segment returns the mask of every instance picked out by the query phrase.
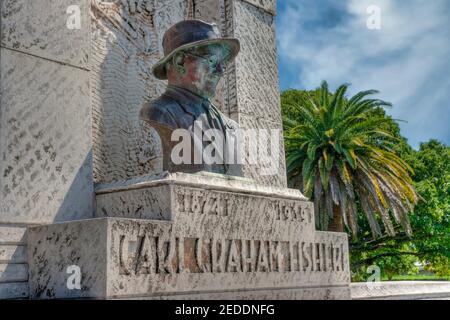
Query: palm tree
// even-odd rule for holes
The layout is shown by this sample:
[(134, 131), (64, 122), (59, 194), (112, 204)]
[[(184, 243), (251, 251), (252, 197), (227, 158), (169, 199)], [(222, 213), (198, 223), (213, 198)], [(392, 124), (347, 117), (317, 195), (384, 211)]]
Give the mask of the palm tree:
[(374, 238), (381, 236), (383, 232), (379, 222), (380, 219), (387, 234), (392, 236), (396, 234), (393, 220), (410, 235), (411, 231), (408, 215), (417, 201), (417, 195), (413, 187), (410, 176), (412, 169), (391, 150), (397, 139), (386, 129), (393, 120), (375, 112), (381, 107), (391, 106), (391, 104), (378, 99), (368, 99), (367, 96), (378, 93), (374, 90), (360, 92), (349, 99), (344, 97), (349, 85), (341, 85), (334, 94), (329, 92), (327, 82), (324, 81), (318, 90), (311, 92), (304, 92), (283, 108), (290, 111), (284, 117), (284, 123), (287, 159), (287, 169), (290, 185), (300, 188), (307, 197), (313, 198), (317, 226), (323, 230), (343, 232), (346, 225), (356, 239), (358, 227), (358, 206), (364, 211)]

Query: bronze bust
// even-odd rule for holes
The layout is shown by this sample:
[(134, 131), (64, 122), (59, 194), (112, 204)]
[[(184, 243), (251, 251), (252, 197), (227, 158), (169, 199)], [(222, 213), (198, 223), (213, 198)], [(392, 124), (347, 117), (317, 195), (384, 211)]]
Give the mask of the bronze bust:
[[(239, 41), (234, 38), (225, 38), (221, 37), (217, 26), (200, 20), (185, 20), (174, 25), (165, 32), (163, 39), (164, 56), (153, 68), (153, 73), (156, 78), (168, 81), (168, 86), (166, 90), (160, 97), (145, 104), (140, 113), (140, 118), (150, 124), (158, 133), (161, 139), (163, 150), (163, 170), (171, 172), (190, 172), (206, 171), (232, 175), (241, 175), (241, 165), (238, 159), (240, 154), (238, 139), (236, 135), (238, 124), (224, 115), (214, 106), (210, 99), (214, 97), (217, 85), (224, 73), (225, 65), (234, 59), (238, 53), (240, 48)], [(185, 161), (174, 161), (174, 155), (181, 135), (176, 135), (175, 130), (185, 130), (192, 148), (186, 148), (182, 153)], [(215, 159), (220, 161), (205, 161), (203, 152), (208, 144), (213, 146)], [(209, 132), (218, 132), (219, 134), (210, 139), (204, 139), (205, 134)], [(218, 136), (223, 139), (219, 144)]]

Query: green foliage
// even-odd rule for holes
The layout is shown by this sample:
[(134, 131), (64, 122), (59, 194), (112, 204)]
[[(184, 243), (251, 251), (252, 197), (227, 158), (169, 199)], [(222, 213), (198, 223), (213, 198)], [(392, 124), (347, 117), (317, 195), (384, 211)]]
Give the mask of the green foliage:
[[(450, 152), (450, 148), (435, 140), (423, 143), (418, 151), (412, 150), (404, 140), (398, 147), (398, 151), (408, 162), (414, 170), (413, 181), (420, 196), (420, 200), (410, 215), (411, 225), (413, 232), (411, 238), (401, 232), (395, 237), (384, 237), (373, 241), (368, 237), (369, 227), (363, 224), (361, 226), (366, 237), (361, 237), (359, 241), (351, 243), (351, 259), (352, 269), (356, 273), (354, 280), (364, 275), (366, 267), (373, 264), (386, 268), (385, 258), (395, 258), (404, 261), (413, 261), (420, 262), (425, 266), (425, 270), (433, 272), (439, 276), (450, 276)], [(398, 268), (393, 268), (396, 274), (406, 273), (402, 263), (398, 263)]]
[[(355, 225), (358, 232), (358, 238), (354, 237), (350, 247), (350, 254), (353, 276), (353, 280), (365, 280), (370, 275), (366, 273), (368, 265), (378, 265), (381, 269), (383, 277), (397, 279), (400, 274), (414, 274), (417, 270), (416, 263), (420, 262), (426, 270), (434, 273), (438, 276), (450, 277), (450, 148), (435, 140), (423, 143), (416, 152), (401, 135), (398, 123), (388, 116), (380, 106), (389, 105), (379, 100), (365, 99), (367, 95), (377, 93), (373, 91), (362, 92), (349, 99), (345, 99), (346, 86), (342, 86), (333, 94), (329, 92), (325, 82), (321, 88), (312, 91), (290, 90), (283, 92), (281, 97), (286, 141), (286, 150), (289, 182), (291, 186), (299, 188), (315, 200), (315, 210), (324, 208), (325, 215), (321, 209), (316, 219), (321, 229), (325, 229), (327, 222), (333, 217), (331, 213), (337, 203), (342, 204), (340, 195), (333, 198), (331, 187), (335, 179), (331, 175), (337, 176), (339, 186), (333, 190), (346, 193), (347, 216), (343, 215), (346, 225), (353, 219), (349, 227), (355, 236)], [(391, 227), (385, 227), (385, 231), (394, 228), (395, 236), (391, 233), (380, 235), (380, 230), (372, 222), (382, 220), (379, 212), (370, 219), (363, 207), (368, 205), (360, 200), (365, 198), (355, 191), (362, 182), (357, 176), (359, 157), (366, 159), (372, 154), (355, 147), (350, 136), (358, 142), (358, 138), (375, 149), (394, 154), (401, 161), (393, 166), (400, 166), (411, 178), (403, 177), (402, 182), (413, 185), (420, 198), (417, 204), (409, 214), (410, 233), (395, 216)], [(355, 118), (345, 119), (343, 110), (355, 104), (355, 100), (359, 102), (360, 110), (367, 109)], [(391, 205), (398, 202), (386, 201), (389, 215), (394, 214)], [(413, 198), (401, 194), (397, 197), (413, 203)], [(376, 211), (378, 205), (372, 201), (372, 211)], [(385, 200), (391, 197), (387, 194), (383, 194)], [(315, 195), (322, 194), (319, 201)], [(366, 193), (362, 192), (363, 196), (371, 191), (366, 189)], [(345, 135), (340, 128), (345, 128)], [(352, 191), (355, 196), (349, 196)]]
[(418, 262), (415, 256), (407, 255), (397, 255), (395, 256), (389, 256), (381, 258), (378, 260), (377, 264), (380, 268), (382, 277), (386, 277), (388, 280), (392, 280), (394, 276), (398, 274), (407, 275), (411, 275), (416, 274), (419, 270), (418, 266), (414, 265)]
[[(370, 274), (367, 272), (367, 268), (372, 265), (377, 265), (380, 269), (382, 278), (386, 278), (391, 281), (395, 275), (415, 275), (420, 270), (416, 263), (420, 262), (415, 254), (391, 254), (393, 250), (389, 249), (383, 250), (382, 249), (377, 252), (377, 257), (375, 260), (371, 260), (372, 253), (369, 252), (351, 251), (352, 273), (352, 277), (353, 281), (365, 281)], [(409, 246), (405, 244), (401, 248), (402, 253), (409, 252)], [(369, 263), (361, 263), (361, 261), (372, 261)]]
[(444, 255), (437, 254), (429, 258), (427, 262), (426, 260), (425, 270), (432, 272), (437, 276), (442, 277), (450, 277), (450, 259), (445, 255)]
[(392, 133), (393, 120), (385, 116), (381, 107), (391, 106), (387, 102), (377, 99), (369, 99), (368, 96), (375, 94), (375, 90), (360, 92), (348, 99), (344, 96), (349, 85), (341, 85), (334, 94), (329, 92), (327, 83), (323, 82), (319, 89), (312, 91), (290, 90), (283, 92), (281, 97), (287, 161), (287, 172), (290, 186), (300, 188), (306, 196), (313, 198), (318, 227), (323, 230), (344, 231), (336, 221), (342, 221), (356, 239), (359, 219), (358, 203), (366, 217), (373, 238), (381, 237), (383, 232), (379, 222), (381, 221), (387, 234), (394, 236), (396, 232), (394, 224), (400, 224), (409, 235), (411, 230), (408, 215), (417, 199), (410, 176), (411, 168), (393, 151), (399, 140)]
[(417, 189), (423, 200), (419, 202), (411, 218), (412, 226), (416, 234), (412, 240), (412, 244), (420, 254), (421, 259), (425, 262), (427, 270), (433, 270), (440, 275), (450, 275), (450, 148), (435, 140), (430, 140), (429, 142), (421, 144), (419, 151), (415, 153), (415, 160), (412, 164), (416, 172), (414, 178)]

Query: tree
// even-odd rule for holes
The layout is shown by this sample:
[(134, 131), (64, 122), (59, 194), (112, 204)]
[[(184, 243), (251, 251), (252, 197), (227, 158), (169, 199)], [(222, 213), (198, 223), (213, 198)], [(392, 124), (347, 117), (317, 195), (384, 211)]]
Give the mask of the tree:
[(416, 171), (414, 178), (417, 189), (423, 200), (419, 202), (415, 211), (411, 218), (412, 225), (417, 234), (417, 240), (413, 239), (413, 243), (416, 249), (421, 255), (421, 257), (428, 269), (436, 271), (443, 275), (450, 275), (450, 176), (450, 147), (444, 145), (436, 140), (430, 140), (429, 142), (421, 144), (419, 150), (416, 154), (416, 161), (413, 165)]
[(417, 201), (417, 195), (414, 189), (410, 175), (413, 170), (392, 150), (397, 140), (387, 128), (393, 120), (376, 114), (380, 107), (391, 106), (387, 102), (377, 99), (368, 99), (367, 96), (378, 93), (374, 90), (360, 92), (349, 99), (344, 97), (349, 85), (341, 85), (334, 94), (329, 92), (327, 83), (323, 82), (319, 89), (312, 91), (287, 90), (281, 94), (287, 163), (287, 172), (290, 185), (301, 189), (307, 197), (313, 197), (317, 224), (320, 229), (343, 232), (346, 225), (356, 239), (358, 231), (358, 205), (362, 208), (370, 227), (373, 238), (381, 237), (383, 233), (379, 223), (381, 219), (386, 233), (393, 237), (396, 233), (393, 221), (401, 225), (408, 234), (412, 234), (408, 215)]
[(412, 275), (417, 273), (419, 270), (416, 264), (417, 260), (416, 257), (409, 255), (396, 255), (394, 256), (388, 256), (380, 258), (377, 264), (380, 268), (382, 276), (387, 276), (388, 280), (392, 280), (395, 275), (404, 275), (408, 274)]
[[(411, 238), (405, 232), (400, 232), (394, 237), (383, 237), (372, 241), (368, 236), (370, 228), (362, 222), (360, 226), (362, 235), (357, 241), (353, 241), (350, 246), (352, 270), (360, 275), (364, 275), (367, 267), (373, 264), (380, 266), (383, 270), (386, 266), (386, 261), (420, 261), (426, 269), (433, 272), (439, 276), (450, 276), (450, 270), (450, 148), (435, 140), (431, 140), (426, 143), (422, 143), (418, 151), (413, 150), (407, 143), (404, 138), (396, 147), (398, 152), (411, 166), (414, 170), (413, 181), (421, 198), (410, 215), (411, 225), (413, 232)], [(405, 263), (393, 263), (387, 266), (391, 273), (395, 271), (400, 274), (405, 272)]]

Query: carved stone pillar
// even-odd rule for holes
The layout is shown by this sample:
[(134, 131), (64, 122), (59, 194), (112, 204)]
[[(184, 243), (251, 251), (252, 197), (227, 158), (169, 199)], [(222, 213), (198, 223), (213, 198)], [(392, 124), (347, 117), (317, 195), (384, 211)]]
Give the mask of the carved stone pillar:
[(90, 29), (90, 1), (83, 0), (0, 0), (0, 298), (28, 297), (28, 271), (25, 226), (89, 218), (93, 217), (93, 203), (94, 199), (91, 130), (91, 113), (89, 79)]

